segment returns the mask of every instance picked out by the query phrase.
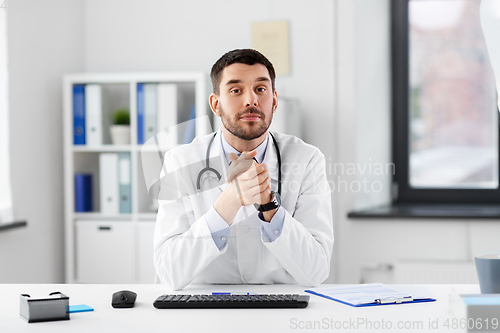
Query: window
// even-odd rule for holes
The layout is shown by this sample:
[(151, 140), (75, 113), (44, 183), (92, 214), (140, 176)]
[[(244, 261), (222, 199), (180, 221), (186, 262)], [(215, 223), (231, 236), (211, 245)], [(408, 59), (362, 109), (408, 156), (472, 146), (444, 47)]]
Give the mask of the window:
[(500, 57), (493, 57), (500, 49), (500, 40), (495, 37), (500, 35), (500, 0), (392, 0), (393, 123), (393, 159), (396, 165), (397, 202), (470, 203), (498, 203), (500, 199), (499, 174), (499, 123), (497, 89), (495, 75)]
[(8, 102), (8, 92), (7, 51), (6, 17), (7, 15), (5, 8), (1, 7), (0, 10), (0, 222), (9, 222), (13, 221), (9, 166), (10, 166), (9, 157), (9, 135)]

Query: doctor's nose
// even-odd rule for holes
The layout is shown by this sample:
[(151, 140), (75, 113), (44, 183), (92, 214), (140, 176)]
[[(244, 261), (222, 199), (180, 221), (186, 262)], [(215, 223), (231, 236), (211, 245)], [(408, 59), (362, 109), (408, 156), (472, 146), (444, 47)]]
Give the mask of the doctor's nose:
[(254, 94), (253, 92), (249, 94), (248, 93), (245, 99), (245, 107), (249, 107), (252, 106), (257, 107), (258, 105), (257, 98), (256, 94)]

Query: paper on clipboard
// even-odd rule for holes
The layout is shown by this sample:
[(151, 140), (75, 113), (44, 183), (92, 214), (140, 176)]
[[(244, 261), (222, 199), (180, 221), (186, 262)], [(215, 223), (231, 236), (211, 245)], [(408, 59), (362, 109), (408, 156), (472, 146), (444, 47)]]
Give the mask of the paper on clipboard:
[[(401, 299), (409, 298), (412, 302), (415, 299), (408, 293), (402, 292), (380, 283), (375, 283), (371, 284), (348, 285), (323, 288), (313, 288), (305, 291), (353, 306), (358, 306), (372, 304), (381, 304), (376, 300)], [(434, 300), (430, 298), (417, 298), (420, 299)]]

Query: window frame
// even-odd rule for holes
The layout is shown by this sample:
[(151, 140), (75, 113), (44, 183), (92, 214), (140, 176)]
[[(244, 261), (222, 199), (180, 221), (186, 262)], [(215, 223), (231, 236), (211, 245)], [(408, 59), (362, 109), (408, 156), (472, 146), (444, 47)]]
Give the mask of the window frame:
[[(402, 203), (430, 203), (463, 204), (467, 203), (474, 204), (500, 203), (500, 187), (493, 189), (442, 189), (414, 188), (410, 187), (409, 160), (410, 156), (409, 143), (409, 37), (409, 0), (391, 0), (391, 31), (392, 109), (392, 132), (393, 136), (392, 147), (392, 159), (396, 167), (394, 177), (393, 198), (395, 204)], [(499, 155), (500, 159), (500, 141), (497, 136)], [(500, 137), (500, 114), (499, 116), (498, 132)], [(497, 171), (500, 185), (500, 166)]]
[(9, 92), (8, 62), (7, 24), (7, 12), (4, 8), (0, 8), (0, 97), (2, 97), (0, 104), (0, 130), (2, 133), (0, 136), (0, 159), (4, 164), (0, 171), (0, 224), (4, 224), (13, 220), (13, 203), (11, 182), (10, 161), (11, 163), (9, 132)]

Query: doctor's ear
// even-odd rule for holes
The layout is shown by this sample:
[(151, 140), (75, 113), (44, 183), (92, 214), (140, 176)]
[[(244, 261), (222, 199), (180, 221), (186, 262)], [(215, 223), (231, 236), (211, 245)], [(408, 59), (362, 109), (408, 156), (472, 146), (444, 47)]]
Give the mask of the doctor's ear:
[(277, 106), (278, 106), (278, 102), (277, 91), (275, 90), (273, 94), (273, 104), (272, 109), (273, 113), (276, 112)]
[(273, 113), (276, 112), (278, 104), (276, 99), (275, 101), (274, 99), (272, 109)]
[(210, 107), (213, 113), (219, 117), (220, 117), (219, 100), (218, 94), (212, 93), (209, 98), (209, 101)]

